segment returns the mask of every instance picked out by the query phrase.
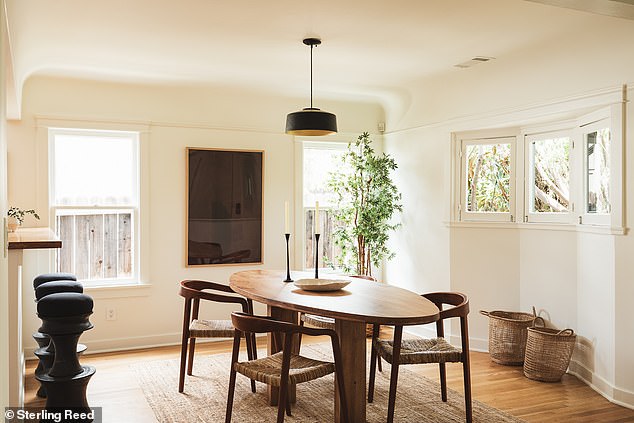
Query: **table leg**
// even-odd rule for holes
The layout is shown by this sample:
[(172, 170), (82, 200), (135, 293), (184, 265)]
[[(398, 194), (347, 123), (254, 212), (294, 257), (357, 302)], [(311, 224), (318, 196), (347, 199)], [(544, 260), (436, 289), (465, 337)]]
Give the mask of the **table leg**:
[[(293, 311), (271, 306), (267, 306), (268, 314), (278, 320), (284, 321), (296, 324), (299, 322), (298, 313)], [(268, 385), (267, 390), (268, 393), (269, 405), (276, 406), (278, 403), (279, 388)], [(268, 333), (267, 340), (267, 353), (270, 355), (280, 351), (283, 345), (276, 346), (274, 344), (272, 335)], [(293, 384), (289, 384), (288, 389), (288, 393), (291, 404), (296, 401), (296, 386)], [(293, 353), (299, 353), (299, 337), (296, 335), (293, 345)]]
[[(336, 319), (336, 331), (338, 334), (341, 347), (343, 366), (343, 372), (348, 410), (348, 415), (351, 422), (366, 422), (366, 324), (362, 322), (356, 322)], [(343, 422), (343, 416), (341, 415), (338, 388), (335, 380), (335, 422)]]

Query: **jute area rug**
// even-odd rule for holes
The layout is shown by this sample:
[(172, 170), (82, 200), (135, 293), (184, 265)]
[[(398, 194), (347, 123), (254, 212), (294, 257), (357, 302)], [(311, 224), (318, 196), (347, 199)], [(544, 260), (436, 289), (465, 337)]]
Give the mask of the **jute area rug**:
[[(201, 354), (195, 355), (193, 376), (186, 376), (184, 393), (178, 393), (179, 361), (175, 360), (154, 361), (133, 365), (145, 396), (159, 422), (224, 422), (229, 378), (230, 353), (207, 356)], [(416, 374), (402, 366), (399, 370), (395, 417), (395, 421), (412, 423), (427, 422), (432, 423), (465, 422), (463, 395), (450, 389), (447, 404), (440, 401), (440, 384)], [(297, 385), (297, 400), (292, 409), (292, 416), (286, 416), (286, 422), (334, 422), (334, 375)], [(235, 392), (232, 423), (275, 421), (277, 408), (268, 405), (266, 397), (266, 385), (257, 382), (257, 393), (250, 392), (250, 380), (238, 373)], [(377, 372), (374, 403), (367, 405), (367, 422), (386, 422), (389, 385), (390, 365), (384, 362), (383, 372)], [(522, 422), (522, 420), (480, 402), (473, 401), (474, 422), (499, 423)], [(302, 354), (313, 358), (332, 360), (329, 344), (302, 345)]]

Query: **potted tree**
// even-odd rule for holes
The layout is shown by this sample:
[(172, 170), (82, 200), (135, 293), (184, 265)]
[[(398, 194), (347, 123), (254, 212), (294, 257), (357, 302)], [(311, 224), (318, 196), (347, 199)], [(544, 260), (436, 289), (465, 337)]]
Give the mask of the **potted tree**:
[(377, 155), (372, 147), (369, 133), (363, 132), (355, 142), (349, 144), (347, 152), (343, 155), (340, 170), (332, 174), (328, 186), (336, 194), (337, 207), (332, 211), (336, 224), (333, 234), (334, 241), (341, 252), (330, 265), (339, 267), (348, 273), (371, 277), (373, 269), (379, 266), (384, 259), (390, 259), (395, 255), (386, 246), (390, 233), (400, 225), (390, 222), (395, 213), (402, 211), (401, 196), (390, 175), (397, 167), (395, 160), (385, 153)]
[(24, 210), (17, 207), (10, 207), (7, 213), (8, 218), (8, 226), (9, 232), (15, 232), (15, 231), (19, 225), (20, 227), (23, 223), (26, 215), (31, 214), (35, 218), (39, 220), (40, 218), (38, 214), (32, 209)]

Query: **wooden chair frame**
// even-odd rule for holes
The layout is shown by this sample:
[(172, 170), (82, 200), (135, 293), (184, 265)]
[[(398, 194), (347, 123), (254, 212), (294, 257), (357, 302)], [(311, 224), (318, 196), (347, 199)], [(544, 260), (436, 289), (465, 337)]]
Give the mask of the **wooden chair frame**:
[[(440, 309), (439, 319), (436, 323), (437, 338), (444, 337), (444, 319), (459, 317), (460, 321), (463, 373), (466, 419), (467, 423), (472, 423), (472, 402), (470, 368), (468, 326), (467, 318), (469, 311), (469, 303), (466, 295), (455, 292), (438, 292), (421, 295), (432, 302)], [(392, 366), (391, 371), (387, 421), (391, 423), (394, 419), (395, 403), (402, 335), (403, 326), (395, 326), (394, 330)], [(373, 402), (378, 344), (378, 338), (379, 330), (378, 325), (374, 325), (372, 341), (369, 384), (368, 393), (368, 402)], [(443, 402), (447, 402), (446, 365), (442, 361), (439, 365), (441, 387), (441, 398)], [(443, 305), (450, 305), (450, 308), (443, 309)]]
[(225, 423), (230, 423), (231, 419), (237, 371), (235, 369), (235, 364), (238, 360), (241, 339), (244, 333), (249, 340), (248, 334), (263, 333), (272, 333), (273, 341), (277, 345), (283, 345), (283, 353), (280, 385), (279, 392), (277, 422), (283, 423), (285, 409), (287, 415), (291, 416), (291, 406), (288, 393), (290, 364), (294, 335), (301, 334), (312, 336), (330, 336), (334, 358), (336, 378), (339, 390), (340, 407), (344, 414), (344, 421), (348, 423), (347, 405), (343, 378), (339, 376), (343, 374), (341, 350), (338, 336), (335, 331), (328, 329), (309, 328), (286, 322), (279, 321), (269, 316), (256, 316), (238, 312), (233, 312), (231, 316), (235, 329), (233, 346), (229, 388)]
[[(178, 389), (181, 394), (184, 390), (185, 372), (186, 363), (187, 365), (187, 375), (191, 376), (192, 372), (196, 338), (190, 336), (190, 332), (189, 328), (192, 321), (198, 318), (199, 312), (200, 300), (204, 300), (223, 303), (227, 303), (240, 304), (244, 313), (253, 314), (253, 301), (237, 295), (229, 286), (209, 281), (195, 280), (184, 280), (180, 282), (179, 295), (185, 298), (185, 302), (183, 322), (180, 364), (179, 385)], [(255, 335), (253, 334), (247, 338), (247, 352), (249, 359), (253, 359), (257, 358), (257, 349)], [(251, 385), (252, 391), (255, 392), (255, 381), (251, 380)], [(219, 292), (208, 292), (204, 290), (213, 290)], [(189, 342), (189, 354), (187, 352)]]

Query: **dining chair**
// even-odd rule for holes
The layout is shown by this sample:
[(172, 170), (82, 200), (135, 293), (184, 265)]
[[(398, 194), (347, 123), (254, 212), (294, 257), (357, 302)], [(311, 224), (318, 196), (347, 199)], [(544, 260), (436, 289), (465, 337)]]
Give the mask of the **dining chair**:
[[(328, 317), (322, 316), (306, 313), (300, 313), (300, 325), (303, 326), (307, 324), (312, 327), (335, 330), (335, 319)], [(351, 275), (351, 277), (356, 278), (377, 282), (377, 279), (371, 276), (363, 275)], [(380, 358), (378, 361), (378, 368), (382, 373), (382, 366)], [(301, 343), (301, 334), (300, 336), (300, 345)]]
[[(229, 286), (209, 281), (195, 280), (182, 280), (180, 284), (179, 295), (185, 298), (180, 364), (179, 385), (178, 389), (181, 394), (184, 390), (185, 368), (187, 363), (187, 375), (192, 375), (194, 353), (196, 338), (233, 338), (234, 330), (231, 320), (205, 320), (199, 319), (199, 312), (200, 300), (206, 300), (215, 302), (241, 304), (243, 312), (253, 314), (253, 304), (251, 300), (237, 295)], [(257, 358), (257, 348), (254, 334), (246, 338), (247, 353), (250, 360)], [(255, 393), (255, 381), (251, 380), (251, 390)], [(189, 344), (189, 354), (187, 354), (188, 342)]]
[[(423, 296), (434, 303), (440, 311), (440, 317), (436, 323), (437, 337), (432, 339), (412, 339), (402, 340), (402, 334), (403, 326), (394, 326), (394, 340), (379, 340), (378, 335), (378, 328), (376, 324), (373, 331), (368, 394), (368, 402), (373, 402), (376, 366), (377, 357), (381, 357), (392, 365), (388, 405), (388, 422), (393, 422), (394, 416), (396, 393), (399, 366), (403, 364), (414, 364), (435, 363), (439, 364), (441, 386), (441, 398), (443, 402), (447, 401), (446, 369), (445, 362), (461, 362), (463, 366), (463, 375), (466, 419), (467, 423), (472, 423), (472, 406), (469, 349), (467, 316), (469, 312), (469, 305), (467, 296), (461, 293), (453, 292), (424, 293)], [(461, 348), (455, 347), (444, 339), (444, 319), (459, 317), (461, 332)], [(446, 304), (451, 307), (443, 308)]]
[[(289, 385), (305, 382), (319, 378), (335, 372), (339, 393), (340, 407), (344, 414), (344, 421), (348, 422), (347, 407), (343, 376), (342, 359), (338, 335), (334, 330), (303, 327), (296, 324), (279, 321), (269, 316), (256, 316), (234, 311), (231, 316), (235, 331), (232, 354), (232, 360), (225, 422), (230, 423), (232, 414), (236, 377), (237, 373), (275, 387), (279, 388), (277, 423), (283, 422), (285, 409), (287, 415), (291, 416), (291, 406), (288, 391)], [(334, 363), (314, 359), (302, 356), (293, 352), (293, 339), (296, 334), (303, 334), (313, 336), (330, 336), (334, 358)], [(281, 351), (264, 358), (249, 360), (245, 362), (238, 361), (241, 338), (245, 336), (249, 340), (249, 333), (270, 333), (276, 346), (283, 346)]]

